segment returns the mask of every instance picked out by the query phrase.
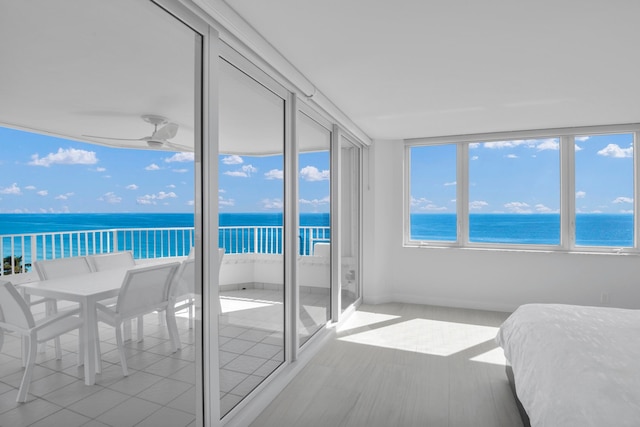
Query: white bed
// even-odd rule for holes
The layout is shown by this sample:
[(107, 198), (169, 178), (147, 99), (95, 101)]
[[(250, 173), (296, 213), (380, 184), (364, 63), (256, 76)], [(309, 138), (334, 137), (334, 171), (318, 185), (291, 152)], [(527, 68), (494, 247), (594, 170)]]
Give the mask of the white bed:
[(528, 304), (520, 307), (503, 323), (496, 338), (513, 370), (517, 395), (528, 415), (532, 426), (560, 426), (564, 427), (607, 426), (640, 426), (640, 310), (634, 310), (549, 304)]

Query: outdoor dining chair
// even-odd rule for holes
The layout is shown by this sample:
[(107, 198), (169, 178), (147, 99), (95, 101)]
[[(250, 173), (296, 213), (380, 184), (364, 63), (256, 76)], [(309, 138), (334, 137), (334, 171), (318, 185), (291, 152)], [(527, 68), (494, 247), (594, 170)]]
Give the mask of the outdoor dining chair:
[[(85, 257), (78, 256), (78, 257), (59, 258), (48, 260), (40, 260), (33, 263), (35, 271), (38, 275), (40, 280), (48, 280), (82, 274), (86, 274), (91, 273), (91, 269)], [(58, 311), (57, 300), (53, 298), (47, 298), (43, 297), (35, 300), (30, 300), (30, 305), (33, 306), (38, 304), (45, 303), (46, 316), (53, 316)], [(60, 339), (55, 337), (56, 356), (60, 357), (61, 352), (60, 347)]]
[[(122, 251), (118, 252), (106, 253), (87, 256), (87, 259), (93, 271), (98, 272), (117, 269), (128, 269), (134, 267), (136, 264), (133, 255), (130, 251)], [(142, 341), (144, 334), (144, 330), (143, 315), (137, 317), (137, 337), (139, 342)], [(127, 322), (125, 325), (125, 340), (131, 338), (131, 322)], [(114, 306), (118, 298), (116, 298), (101, 302), (103, 305), (110, 306)]]
[[(78, 315), (79, 309), (58, 313), (54, 316), (45, 318), (36, 322), (25, 300), (10, 282), (0, 281), (0, 329), (19, 334), (26, 338), (27, 348), (27, 355), (26, 366), (17, 396), (16, 402), (26, 402), (37, 353), (37, 344), (43, 343), (68, 332), (78, 329), (80, 338), (82, 335), (83, 321)], [(84, 347), (79, 337), (78, 358), (78, 364), (83, 358)], [(57, 351), (56, 358), (61, 360), (61, 355)]]
[[(180, 264), (178, 261), (173, 263), (156, 264), (146, 267), (135, 268), (128, 271), (125, 276), (117, 298), (117, 304), (113, 307), (109, 307), (102, 304), (97, 304), (98, 320), (115, 328), (116, 342), (118, 348), (123, 375), (128, 377), (128, 370), (126, 360), (122, 329), (124, 322), (133, 318), (156, 311), (165, 311), (167, 325), (173, 352), (177, 350), (176, 344), (178, 332), (173, 309), (167, 309), (170, 302), (170, 288), (175, 274)], [(98, 355), (100, 355), (99, 338), (96, 342)]]

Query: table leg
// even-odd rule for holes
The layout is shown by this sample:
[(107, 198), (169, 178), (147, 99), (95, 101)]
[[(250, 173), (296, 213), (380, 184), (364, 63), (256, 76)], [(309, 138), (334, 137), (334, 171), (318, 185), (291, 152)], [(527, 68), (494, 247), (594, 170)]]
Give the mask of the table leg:
[(85, 327), (83, 329), (85, 350), (84, 353), (85, 361), (84, 359), (85, 385), (91, 385), (95, 384), (96, 344), (95, 328), (96, 322), (96, 311), (95, 302), (85, 301), (82, 305), (82, 309)]

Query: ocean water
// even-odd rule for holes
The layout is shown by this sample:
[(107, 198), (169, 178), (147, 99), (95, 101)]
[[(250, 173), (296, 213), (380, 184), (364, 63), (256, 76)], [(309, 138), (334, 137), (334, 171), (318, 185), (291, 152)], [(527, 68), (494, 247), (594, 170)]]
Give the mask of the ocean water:
[[(0, 214), (0, 236), (23, 234), (86, 230), (134, 228), (168, 228), (193, 227), (195, 215), (184, 213), (163, 214), (111, 213), (107, 214)], [(471, 214), (469, 241), (480, 243), (527, 244), (559, 245), (560, 241), (560, 217), (556, 214)], [(283, 226), (283, 215), (279, 213), (221, 213), (219, 217), (219, 224), (223, 229), (220, 234), (219, 247), (225, 247), (228, 253), (254, 252), (282, 253), (282, 232), (268, 227)], [(633, 214), (577, 214), (576, 219), (576, 244), (581, 246), (633, 247)], [(440, 241), (456, 241), (456, 216), (452, 214), (411, 214), (411, 240)], [(300, 254), (310, 254), (314, 243), (328, 241), (330, 237), (329, 230), (315, 229), (307, 233), (300, 231)], [(328, 213), (316, 214), (300, 214), (300, 225), (304, 227), (329, 227), (330, 218)], [(135, 250), (137, 246), (151, 244), (160, 247), (164, 235), (158, 235), (152, 243), (146, 241), (126, 243)], [(3, 257), (11, 249), (9, 239), (1, 238), (0, 243), (3, 247)], [(241, 227), (255, 227), (248, 231)]]
[[(24, 257), (24, 264), (31, 264), (34, 250), (36, 259), (76, 255), (80, 253), (97, 253), (115, 250), (131, 250), (136, 258), (187, 255), (194, 240), (194, 215), (185, 213), (157, 214), (110, 213), (106, 214), (0, 214), (0, 256), (4, 258), (13, 254)], [(284, 216), (280, 213), (224, 213), (219, 215), (220, 232), (218, 246), (224, 247), (227, 253), (257, 252), (262, 253), (282, 253), (283, 244), (281, 228)], [(330, 237), (328, 228), (330, 221), (329, 214), (306, 214), (300, 214), (300, 224), (304, 227), (320, 227), (300, 230), (300, 255), (311, 255), (314, 243), (329, 241)], [(74, 231), (141, 229), (154, 229), (135, 233), (120, 231), (114, 234), (104, 233), (81, 235), (64, 233)], [(24, 235), (35, 234), (37, 239), (11, 238), (7, 235)], [(185, 230), (157, 230), (162, 228), (176, 229), (185, 228)], [(63, 233), (54, 235), (45, 233)]]
[[(0, 235), (40, 233), (83, 230), (93, 230), (119, 228), (150, 228), (173, 227), (194, 227), (194, 215), (190, 213), (155, 213), (151, 214), (131, 213), (104, 213), (76, 214), (70, 213), (68, 214), (0, 214)], [(220, 227), (233, 226), (282, 226), (284, 216), (280, 213), (223, 213), (218, 216)], [(330, 217), (328, 213), (302, 213), (300, 217), (300, 225), (305, 226), (329, 226)]]
[[(475, 243), (533, 244), (556, 245), (560, 244), (560, 214), (470, 214), (469, 219), (469, 241)], [(576, 214), (576, 245), (585, 246), (633, 247), (633, 214)], [(411, 239), (429, 241), (456, 241), (456, 214), (411, 214)]]

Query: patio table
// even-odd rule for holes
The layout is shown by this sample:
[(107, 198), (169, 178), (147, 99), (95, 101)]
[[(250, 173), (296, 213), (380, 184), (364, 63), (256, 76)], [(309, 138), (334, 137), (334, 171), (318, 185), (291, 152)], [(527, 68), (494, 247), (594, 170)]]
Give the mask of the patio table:
[(128, 270), (143, 267), (139, 266), (126, 269), (116, 269), (34, 282), (19, 285), (28, 303), (31, 295), (54, 298), (60, 300), (79, 302), (81, 309), (81, 315), (84, 320), (84, 324), (82, 342), (84, 346), (84, 367), (85, 385), (95, 385), (96, 363), (96, 323), (97, 319), (96, 308), (96, 302), (117, 296), (124, 278)]

